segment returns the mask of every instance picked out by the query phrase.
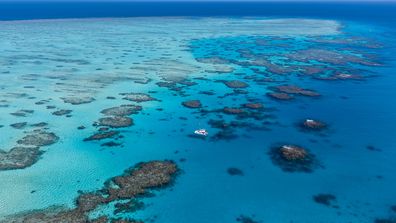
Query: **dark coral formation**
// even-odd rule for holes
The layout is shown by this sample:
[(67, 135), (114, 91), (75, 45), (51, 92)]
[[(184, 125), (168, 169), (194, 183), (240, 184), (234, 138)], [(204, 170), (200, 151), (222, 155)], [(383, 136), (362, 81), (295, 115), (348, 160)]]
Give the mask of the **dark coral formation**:
[(264, 107), (263, 104), (259, 103), (247, 103), (243, 105), (245, 108), (252, 109), (262, 109)]
[(230, 62), (226, 59), (223, 59), (223, 58), (216, 56), (212, 56), (214, 57), (197, 58), (195, 59), (199, 62), (203, 63), (218, 64), (227, 64)]
[(396, 218), (382, 218), (378, 219), (376, 219), (375, 218), (374, 223), (396, 223)]
[[(170, 184), (178, 170), (176, 164), (170, 161), (150, 161), (152, 162), (141, 163), (132, 168), (125, 171), (123, 175), (117, 176), (109, 179), (102, 189), (97, 191), (84, 193), (80, 195), (76, 200), (74, 208), (70, 209), (55, 209), (37, 210), (30, 213), (11, 216), (3, 222), (16, 223), (22, 222), (27, 223), (46, 223), (50, 222), (69, 223), (83, 223), (106, 222), (133, 222), (140, 222), (133, 219), (112, 219), (108, 216), (102, 216), (93, 220), (88, 219), (89, 214), (101, 205), (107, 205), (116, 201), (116, 206), (121, 207), (121, 203), (126, 200), (133, 202), (139, 202), (137, 199), (142, 196), (147, 195), (152, 189), (164, 187)], [(134, 203), (138, 205), (140, 203)], [(125, 209), (123, 211), (129, 211)]]
[(280, 146), (275, 146), (269, 151), (269, 155), (273, 163), (281, 168), (284, 172), (312, 172), (315, 168), (319, 166), (318, 162), (316, 161), (315, 156), (308, 151), (308, 150), (296, 145), (284, 145)]
[(136, 105), (120, 105), (122, 106), (108, 108), (101, 111), (102, 114), (109, 116), (128, 116), (134, 114), (136, 114), (142, 110), (142, 106)]
[(182, 102), (182, 104), (184, 107), (191, 108), (201, 108), (202, 106), (201, 102), (198, 100), (188, 100), (190, 101), (186, 101)]
[(245, 113), (246, 113), (246, 111), (242, 109), (238, 108), (234, 108), (227, 107), (223, 108), (223, 112), (226, 114), (235, 115), (241, 115)]
[[(383, 151), (381, 149), (376, 147), (372, 145), (369, 145), (365, 147), (367, 148), (367, 149), (371, 151), (379, 152)], [(396, 208), (395, 209), (396, 211)]]
[(285, 56), (291, 59), (297, 61), (309, 63), (313, 60), (324, 63), (328, 63), (334, 65), (345, 65), (348, 63), (354, 63), (363, 65), (368, 66), (378, 66), (381, 64), (371, 61), (367, 60), (364, 58), (360, 57), (350, 54), (337, 51), (328, 50), (324, 49), (308, 49), (304, 50), (300, 50)]
[(43, 130), (35, 130), (16, 142), (20, 145), (15, 147), (8, 151), (0, 150), (0, 170), (4, 170), (21, 169), (28, 167), (32, 165), (38, 161), (43, 152), (39, 150), (41, 146), (47, 146), (55, 143), (60, 139), (54, 133), (42, 131)]
[(53, 115), (60, 116), (67, 115), (71, 113), (73, 111), (71, 110), (66, 109), (63, 109), (59, 110), (52, 112)]
[(93, 97), (84, 96), (78, 97), (75, 96), (71, 97), (66, 97), (60, 98), (66, 103), (70, 103), (68, 104), (76, 105), (90, 103), (95, 100)]
[(22, 169), (30, 166), (37, 162), (41, 154), (40, 150), (39, 152), (39, 147), (15, 147), (10, 150), (11, 151), (5, 152), (7, 151), (0, 150), (0, 170)]
[(227, 87), (232, 88), (245, 88), (249, 86), (247, 83), (237, 80), (232, 80), (234, 81), (224, 81), (224, 83)]
[(35, 111), (31, 110), (24, 109), (11, 113), (10, 114), (14, 116), (21, 117), (25, 117), (29, 114), (31, 114)]
[(392, 205), (394, 206), (391, 206), (391, 210), (396, 213), (396, 205)]
[(114, 128), (118, 128), (127, 127), (133, 125), (133, 121), (132, 118), (123, 116), (111, 116), (113, 117), (108, 117), (100, 118), (98, 121), (98, 125), (101, 126), (106, 126)]
[(156, 100), (156, 99), (147, 94), (143, 93), (121, 93), (119, 94), (125, 97), (123, 99), (135, 102), (141, 102), (152, 101)]
[(311, 119), (307, 119), (303, 121), (301, 125), (302, 128), (308, 130), (321, 130), (325, 128), (326, 128), (327, 125), (323, 122), (317, 120)]
[[(98, 132), (84, 139), (84, 141), (103, 140), (101, 139), (115, 138), (117, 135), (117, 138), (121, 138), (123, 136), (119, 136), (120, 131), (109, 131), (109, 128), (123, 128), (128, 127), (134, 125), (134, 122), (132, 118), (127, 116), (138, 113), (142, 110), (142, 106), (130, 104), (122, 105), (116, 107), (112, 107), (102, 110), (101, 113), (107, 117), (100, 118), (92, 125), (98, 127)], [(101, 146), (106, 146), (111, 147), (115, 146), (119, 146), (122, 144), (112, 141), (101, 144)], [(138, 102), (145, 101), (144, 96), (138, 96), (132, 100), (134, 100)]]
[(313, 200), (317, 203), (327, 206), (333, 206), (334, 208), (334, 204), (332, 204), (336, 201), (336, 197), (332, 194), (318, 194), (313, 196)]
[(273, 87), (271, 89), (275, 92), (268, 92), (267, 95), (274, 99), (281, 100), (289, 100), (294, 98), (293, 95), (299, 95), (312, 97), (316, 97), (320, 96), (320, 94), (312, 90), (304, 89), (297, 86), (291, 85), (283, 85), (279, 86)]
[(17, 141), (17, 143), (22, 145), (29, 146), (39, 146), (37, 147), (43, 146), (47, 146), (56, 143), (59, 139), (59, 137), (54, 134), (54, 133), (37, 130), (38, 131), (33, 131), (33, 132), (25, 136), (21, 139)]
[(16, 123), (10, 124), (10, 126), (16, 129), (20, 129), (24, 128), (27, 124), (27, 122), (18, 122), (20, 123)]
[(267, 95), (274, 99), (281, 100), (289, 100), (293, 99), (293, 96), (289, 95), (290, 94), (282, 93), (270, 92), (268, 93), (267, 94)]
[(231, 167), (227, 169), (227, 173), (232, 176), (242, 176), (244, 175), (243, 171), (238, 168), (232, 167)]
[(113, 206), (115, 206), (114, 214), (116, 215), (119, 213), (131, 213), (144, 208), (144, 203), (139, 201), (127, 201), (129, 202), (121, 203), (117, 203)]
[(245, 223), (260, 223), (260, 221), (257, 221), (255, 220), (251, 217), (244, 215), (239, 216), (236, 220), (238, 221), (236, 222)]
[(87, 138), (84, 139), (84, 141), (103, 140), (102, 139), (112, 138), (118, 135), (119, 133), (119, 131), (108, 131), (106, 132), (102, 132), (96, 133), (92, 135)]
[(297, 86), (291, 85), (283, 85), (281, 86), (277, 86), (276, 89), (280, 92), (291, 94), (298, 94), (306, 96), (319, 96), (319, 94), (314, 91), (301, 88)]

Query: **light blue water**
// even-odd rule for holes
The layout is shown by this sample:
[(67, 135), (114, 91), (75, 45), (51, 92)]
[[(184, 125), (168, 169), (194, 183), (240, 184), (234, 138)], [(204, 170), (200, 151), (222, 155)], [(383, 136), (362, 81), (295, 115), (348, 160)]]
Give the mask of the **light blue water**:
[[(255, 216), (256, 220), (266, 222), (372, 222), (376, 219), (396, 216), (389, 207), (396, 204), (394, 164), (396, 141), (395, 71), (393, 31), (386, 27), (344, 21), (289, 19), (205, 18), (135, 18), (131, 19), (92, 19), (1, 22), (0, 43), (1, 100), (9, 106), (0, 108), (0, 146), (7, 152), (31, 127), (19, 131), (8, 126), (13, 123), (25, 121), (29, 123), (49, 122), (48, 129), (60, 136), (60, 142), (42, 149), (46, 151), (37, 163), (25, 169), (0, 172), (0, 217), (34, 209), (43, 209), (52, 205), (66, 205), (72, 207), (79, 190), (92, 191), (101, 187), (106, 179), (121, 174), (123, 170), (139, 162), (160, 159), (176, 160), (182, 170), (172, 187), (155, 192), (157, 196), (143, 199), (148, 207), (135, 213), (126, 215), (148, 220), (156, 216), (156, 222), (235, 222), (239, 215)], [(284, 74), (265, 73), (258, 77), (270, 77), (280, 82), (260, 83), (246, 77), (256, 74), (247, 66), (239, 65), (231, 61), (250, 61), (248, 57), (241, 57), (241, 49), (250, 50), (254, 55), (271, 59), (282, 66), (319, 64), (316, 60), (304, 63), (284, 59), (287, 53), (306, 48), (318, 48), (340, 52), (346, 47), (357, 55), (375, 54), (384, 65), (379, 67), (358, 65), (353, 63), (330, 67), (365, 69), (358, 74), (368, 77), (361, 81), (348, 80), (326, 81), (299, 75), (295, 69)], [(102, 109), (129, 103), (118, 93), (133, 92), (145, 93), (149, 94), (160, 101), (141, 102), (144, 111), (132, 116), (136, 125), (121, 129), (123, 147), (101, 147), (102, 142), (86, 142), (82, 140), (95, 132), (94, 122), (101, 117)], [(236, 120), (236, 117), (216, 112), (206, 113), (183, 107), (181, 101), (199, 99), (207, 110), (237, 107), (251, 99), (263, 103), (266, 109), (261, 113), (269, 116), (263, 120), (245, 119), (251, 126), (235, 129), (238, 138), (230, 140), (209, 140), (220, 130), (209, 127), (208, 120), (213, 119)], [(312, 173), (289, 173), (274, 165), (267, 153), (276, 143), (289, 143), (303, 146), (311, 151), (323, 167), (315, 169)], [(267, 97), (268, 87), (283, 84), (292, 84), (320, 92), (321, 98), (298, 96), (292, 101), (280, 102)], [(380, 43), (384, 47), (376, 49), (345, 44), (330, 44), (309, 42), (324, 38), (336, 39), (357, 37)], [(295, 123), (306, 118), (320, 119), (330, 125), (323, 134), (299, 131)], [(156, 82), (183, 77), (198, 84), (183, 88), (183, 93), (156, 86)], [(233, 91), (218, 80), (240, 80), (249, 84), (248, 93), (218, 98)], [(338, 208), (333, 208), (313, 202), (312, 195), (327, 193), (336, 195)], [(87, 104), (75, 105), (63, 103), (61, 96), (93, 96), (95, 101)], [(73, 110), (71, 118), (53, 116), (47, 105)], [(205, 140), (188, 137), (196, 128), (206, 128), (211, 136)], [(228, 60), (227, 64), (200, 63), (197, 58), (218, 56)], [(34, 113), (25, 117), (16, 117), (9, 114), (21, 109), (33, 109)], [(236, 167), (244, 172), (244, 176), (232, 176), (227, 173), (228, 167)], [(148, 84), (135, 83), (133, 79), (151, 78)], [(50, 102), (39, 106), (34, 102), (51, 98)], [(9, 93), (27, 93), (26, 97), (13, 97)], [(367, 145), (373, 145), (382, 151), (369, 151)], [(256, 44), (256, 39), (264, 39), (267, 45)], [(213, 91), (214, 95), (199, 94), (200, 91)], [(253, 129), (253, 125), (267, 128), (261, 131)], [(87, 126), (85, 130), (76, 130), (79, 125)], [(265, 66), (253, 66), (265, 72)], [(207, 80), (193, 79), (204, 76)], [(105, 99), (114, 95), (114, 100)], [(31, 85), (35, 88), (23, 88)]]

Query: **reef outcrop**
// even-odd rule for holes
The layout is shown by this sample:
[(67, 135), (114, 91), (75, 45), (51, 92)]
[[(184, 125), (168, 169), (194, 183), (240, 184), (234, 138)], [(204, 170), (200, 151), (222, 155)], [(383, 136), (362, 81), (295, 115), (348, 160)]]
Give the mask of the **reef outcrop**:
[(313, 172), (316, 168), (320, 166), (314, 155), (310, 153), (307, 149), (294, 145), (285, 144), (285, 145), (273, 147), (269, 152), (269, 155), (273, 163), (284, 171), (287, 172)]
[(66, 103), (68, 103), (73, 105), (77, 105), (89, 103), (93, 102), (95, 99), (92, 97), (84, 96), (80, 97), (76, 97), (75, 96), (71, 97), (66, 97), (60, 98)]
[(202, 106), (201, 102), (198, 100), (188, 100), (190, 101), (186, 101), (182, 102), (182, 104), (184, 107), (191, 108), (201, 108)]
[(124, 96), (123, 99), (135, 102), (141, 102), (152, 101), (156, 100), (156, 99), (147, 94), (143, 93), (120, 93), (121, 96)]
[(111, 116), (113, 117), (108, 117), (100, 118), (98, 121), (98, 125), (101, 126), (105, 126), (113, 128), (118, 128), (127, 127), (133, 125), (133, 121), (132, 118), (124, 116)]
[(22, 169), (28, 167), (32, 165), (38, 161), (43, 152), (44, 151), (40, 151), (40, 147), (50, 145), (56, 143), (60, 138), (53, 133), (40, 130), (36, 130), (31, 132), (26, 135), (21, 139), (17, 141), (18, 146), (13, 147), (8, 151), (0, 150), (0, 170), (5, 170)]
[(224, 81), (224, 83), (227, 87), (232, 88), (245, 88), (249, 86), (247, 83), (237, 80), (232, 80), (234, 81)]
[(92, 220), (88, 217), (90, 213), (100, 206), (107, 205), (114, 203), (119, 206), (120, 202), (127, 200), (131, 202), (137, 202), (140, 197), (147, 195), (151, 190), (170, 185), (178, 171), (177, 165), (171, 161), (149, 161), (151, 162), (140, 163), (133, 167), (125, 171), (122, 175), (111, 178), (105, 184), (101, 190), (83, 193), (78, 196), (75, 202), (75, 207), (70, 209), (68, 208), (50, 208), (42, 210), (35, 210), (25, 214), (19, 214), (14, 216), (10, 216), (0, 223), (47, 223), (51, 222), (64, 223), (88, 223), (111, 222), (126, 223), (130, 222), (135, 223), (142, 222), (134, 219), (122, 219), (124, 218), (113, 219), (109, 216), (103, 215), (96, 219)]

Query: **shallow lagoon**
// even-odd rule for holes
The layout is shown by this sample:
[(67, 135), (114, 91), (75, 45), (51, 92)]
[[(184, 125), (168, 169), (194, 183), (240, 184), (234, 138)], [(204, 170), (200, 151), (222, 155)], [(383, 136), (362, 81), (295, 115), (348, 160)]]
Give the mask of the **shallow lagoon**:
[[(349, 21), (246, 18), (133, 18), (127, 19), (84, 19), (1, 22), (0, 47), (3, 53), (0, 57), (1, 86), (0, 146), (7, 153), (18, 141), (36, 128), (32, 124), (47, 122), (46, 131), (54, 133), (60, 138), (55, 144), (39, 148), (42, 153), (37, 161), (23, 169), (0, 171), (0, 216), (4, 217), (18, 213), (60, 205), (72, 208), (79, 191), (94, 191), (101, 188), (106, 180), (143, 161), (169, 159), (176, 161), (181, 171), (171, 186), (154, 192), (155, 196), (141, 199), (147, 207), (136, 212), (120, 214), (115, 217), (129, 216), (145, 220), (154, 219), (158, 222), (236, 222), (240, 214), (264, 222), (373, 222), (378, 218), (391, 218), (396, 216), (390, 207), (396, 204), (394, 188), (396, 181), (393, 159), (395, 155), (396, 107), (391, 101), (396, 94), (393, 56), (395, 49), (391, 40), (393, 31), (386, 27), (354, 23)], [(127, 104), (141, 105), (143, 110), (131, 115), (134, 125), (117, 129), (122, 138), (84, 141), (87, 137), (99, 132), (101, 126), (92, 125), (105, 115), (99, 112), (105, 109)], [(318, 164), (309, 172), (284, 172), (268, 154), (278, 144), (294, 144), (302, 146), (314, 154)], [(294, 85), (306, 90), (317, 92), (321, 96), (313, 97), (298, 93), (286, 93), (292, 100), (276, 100), (267, 93), (281, 93), (277, 87)], [(298, 124), (307, 117), (325, 122), (329, 126), (321, 131), (304, 131)], [(125, 100), (123, 93), (146, 93), (156, 100), (137, 102)], [(315, 202), (312, 197), (319, 194), (330, 194), (336, 197), (331, 206)], [(92, 102), (74, 105), (65, 102), (64, 97), (95, 98)], [(190, 136), (196, 128), (207, 128), (210, 136), (205, 139)], [(195, 109), (184, 107), (181, 102), (199, 99), (203, 107)], [(112, 207), (101, 207), (91, 216), (112, 215)], [(224, 84), (235, 79), (247, 84), (240, 88), (233, 88)], [(242, 107), (247, 103), (260, 103), (265, 107), (257, 110)], [(62, 109), (71, 111), (70, 115), (55, 116), (51, 113)], [(230, 175), (227, 171), (231, 167), (242, 171), (243, 175)], [(11, 114), (21, 110), (34, 110), (18, 117)], [(27, 122), (25, 127), (16, 129), (10, 124)], [(101, 146), (106, 142), (115, 142), (121, 146)], [(239, 112), (225, 112), (223, 108), (237, 108)], [(215, 126), (210, 120), (226, 122)]]

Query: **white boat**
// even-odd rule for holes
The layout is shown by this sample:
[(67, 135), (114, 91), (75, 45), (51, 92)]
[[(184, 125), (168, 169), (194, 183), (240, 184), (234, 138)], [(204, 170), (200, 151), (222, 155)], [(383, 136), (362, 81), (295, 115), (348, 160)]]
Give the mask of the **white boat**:
[(197, 129), (199, 130), (196, 130), (195, 129), (194, 134), (203, 136), (207, 136), (208, 134), (208, 132), (204, 129)]

